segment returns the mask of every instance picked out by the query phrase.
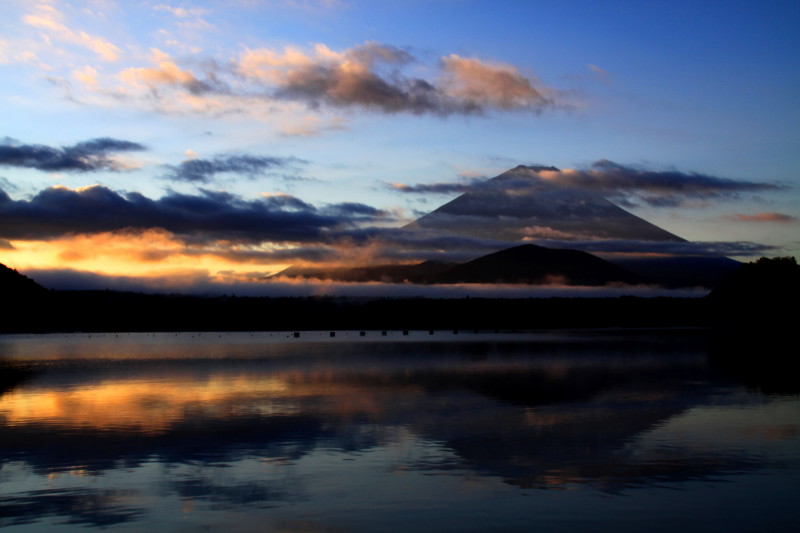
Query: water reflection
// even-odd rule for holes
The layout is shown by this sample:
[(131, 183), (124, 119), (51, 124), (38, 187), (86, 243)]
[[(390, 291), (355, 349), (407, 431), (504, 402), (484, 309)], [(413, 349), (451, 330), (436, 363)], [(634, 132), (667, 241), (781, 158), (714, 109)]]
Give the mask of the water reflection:
[[(649, 494), (663, 486), (688, 488), (697, 482), (713, 484), (761, 471), (783, 480), (769, 489), (776, 493), (800, 486), (780, 476), (798, 473), (800, 406), (796, 397), (755, 393), (709, 361), (707, 340), (701, 335), (635, 336), (584, 333), (558, 336), (472, 336), (468, 342), (430, 341), (420, 336), (383, 342), (354, 339), (332, 342), (311, 337), (299, 342), (268, 334), (207, 335), (202, 342), (186, 334), (91, 338), (87, 336), (7, 337), (0, 340), (4, 380), (0, 405), (0, 526), (58, 524), (105, 526), (129, 522), (141, 524), (234, 524), (241, 528), (313, 528), (386, 526), (388, 513), (422, 513), (430, 518), (430, 531), (457, 512), (474, 513), (474, 529), (490, 529), (502, 507), (508, 530), (530, 525), (536, 507), (516, 499), (534, 489), (568, 489), (558, 500), (548, 500), (550, 515), (557, 530), (576, 506), (598, 512), (582, 495)], [(777, 496), (764, 506), (797, 519)], [(653, 502), (655, 514), (668, 510)]]

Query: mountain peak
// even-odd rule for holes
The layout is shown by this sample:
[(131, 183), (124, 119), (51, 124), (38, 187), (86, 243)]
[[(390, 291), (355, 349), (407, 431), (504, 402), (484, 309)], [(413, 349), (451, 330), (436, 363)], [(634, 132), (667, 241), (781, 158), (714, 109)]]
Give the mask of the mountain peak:
[(653, 241), (685, 241), (679, 237), (648, 222), (614, 204), (599, 194), (563, 185), (539, 176), (542, 171), (559, 171), (556, 167), (520, 165), (491, 179), (474, 186), (458, 197), (406, 226), (406, 229), (422, 229), (447, 235), (504, 241), (511, 243), (540, 239), (579, 241), (610, 239)]

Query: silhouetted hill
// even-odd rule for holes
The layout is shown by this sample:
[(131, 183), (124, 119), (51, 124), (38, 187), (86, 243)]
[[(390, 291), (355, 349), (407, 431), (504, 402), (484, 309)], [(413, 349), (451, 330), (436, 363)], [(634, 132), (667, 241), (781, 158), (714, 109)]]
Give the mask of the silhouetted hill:
[(615, 283), (634, 284), (643, 284), (646, 280), (629, 271), (585, 252), (566, 249), (553, 249), (527, 244), (492, 253), (449, 269), (441, 273), (425, 278), (428, 283), (511, 283), (534, 284), (557, 283), (571, 285), (581, 285), (598, 286)]
[(772, 331), (770, 337), (793, 334), (796, 323), (796, 315), (794, 311), (800, 301), (800, 268), (794, 257), (779, 257), (771, 259), (762, 257), (758, 261), (744, 264), (711, 292), (707, 298), (722, 321), (731, 325), (748, 327), (757, 326), (762, 329), (769, 327)]
[(19, 297), (39, 295), (46, 293), (46, 289), (31, 279), (21, 274), (16, 270), (7, 267), (0, 262), (0, 293), (6, 297)]
[(800, 297), (800, 267), (794, 257), (778, 257), (770, 259), (763, 257), (756, 261), (742, 265), (722, 283), (712, 290), (709, 295), (710, 299), (749, 303), (776, 303), (797, 304)]

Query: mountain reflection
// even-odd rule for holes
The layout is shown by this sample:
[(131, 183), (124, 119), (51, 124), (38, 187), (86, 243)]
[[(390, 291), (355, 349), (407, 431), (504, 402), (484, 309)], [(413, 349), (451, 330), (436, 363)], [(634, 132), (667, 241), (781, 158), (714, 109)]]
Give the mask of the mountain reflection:
[[(743, 444), (771, 440), (797, 442), (797, 403), (783, 405), (762, 396), (753, 396), (708, 365), (702, 340), (689, 338), (666, 344), (648, 339), (594, 339), (568, 343), (554, 341), (446, 343), (363, 343), (247, 344), (255, 355), (249, 357), (241, 344), (232, 348), (238, 358), (212, 357), (118, 358), (35, 359), (38, 372), (9, 388), (0, 399), (0, 478), (11, 490), (0, 496), (0, 523), (21, 524), (47, 516), (65, 516), (72, 523), (103, 525), (136, 520), (153, 505), (141, 489), (93, 489), (79, 478), (129, 479), (139, 474), (163, 494), (193, 506), (198, 502), (225, 507), (269, 508), (308, 499), (321, 487), (307, 465), (328, 465), (332, 455), (357, 461), (365, 455), (382, 457), (377, 475), (431, 474), (489, 476), (517, 488), (561, 489), (588, 486), (609, 493), (668, 482), (709, 479), (764, 467), (763, 453)], [(726, 438), (719, 410), (744, 403), (752, 408), (773, 409), (772, 418), (753, 419)], [(48, 481), (50, 488), (32, 488), (30, 475)]]

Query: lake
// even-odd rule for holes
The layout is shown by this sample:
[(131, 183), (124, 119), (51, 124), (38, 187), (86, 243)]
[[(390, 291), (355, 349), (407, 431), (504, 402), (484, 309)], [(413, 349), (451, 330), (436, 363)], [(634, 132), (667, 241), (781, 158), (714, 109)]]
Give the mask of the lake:
[(454, 331), (320, 332), (190, 333), (0, 335), (0, 527), (10, 532), (106, 529), (129, 531), (272, 531), (279, 532), (430, 531), (630, 531), (675, 532), (797, 531), (800, 526), (800, 395), (779, 360), (755, 351), (747, 363), (733, 354), (744, 345), (703, 331), (646, 331), (602, 330), (530, 333)]

